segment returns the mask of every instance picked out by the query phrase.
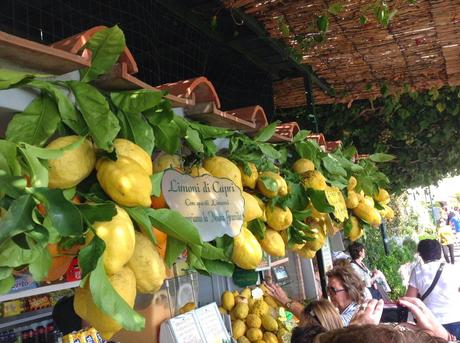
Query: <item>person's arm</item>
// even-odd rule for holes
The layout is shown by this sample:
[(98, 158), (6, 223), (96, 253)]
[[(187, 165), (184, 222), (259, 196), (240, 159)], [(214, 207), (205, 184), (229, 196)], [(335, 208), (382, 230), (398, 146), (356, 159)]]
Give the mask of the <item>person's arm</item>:
[(291, 312), (298, 318), (302, 318), (303, 314), (304, 306), (299, 302), (289, 298), (285, 291), (278, 285), (270, 282), (264, 282), (269, 294), (270, 295)]
[(417, 298), (417, 295), (418, 291), (415, 287), (409, 286), (408, 287), (408, 288), (406, 292), (405, 297)]

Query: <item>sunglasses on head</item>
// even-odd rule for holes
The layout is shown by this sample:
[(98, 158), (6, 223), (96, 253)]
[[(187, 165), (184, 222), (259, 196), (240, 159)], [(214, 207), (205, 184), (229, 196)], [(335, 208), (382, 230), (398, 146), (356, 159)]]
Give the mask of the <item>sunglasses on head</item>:
[(346, 290), (344, 289), (338, 289), (334, 287), (328, 286), (327, 289), (328, 293), (332, 295), (335, 295), (340, 292), (344, 292)]

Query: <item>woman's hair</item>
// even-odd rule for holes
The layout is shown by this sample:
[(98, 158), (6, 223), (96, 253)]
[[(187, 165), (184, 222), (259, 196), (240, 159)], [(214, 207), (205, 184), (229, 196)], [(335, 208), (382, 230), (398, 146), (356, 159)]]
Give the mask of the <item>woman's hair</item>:
[(361, 251), (365, 250), (364, 249), (364, 245), (358, 242), (355, 242), (348, 246), (348, 248), (349, 252), (352, 259), (353, 260), (359, 259)]
[(332, 330), (337, 329), (343, 327), (343, 323), (337, 309), (329, 300), (325, 299), (317, 300), (311, 302), (304, 308), (303, 312), (306, 325), (320, 325), (327, 330)]
[(331, 270), (326, 273), (327, 277), (333, 277), (339, 279), (342, 283), (344, 288), (348, 293), (352, 301), (356, 303), (362, 303), (364, 299), (363, 295), (364, 293), (365, 285), (364, 283), (350, 265), (335, 265)]
[(333, 266), (350, 266), (350, 260), (346, 258), (340, 258), (333, 261)]
[(436, 240), (432, 239), (425, 239), (423, 240), (422, 240), (418, 243), (417, 250), (420, 255), (425, 262), (433, 260), (437, 260), (441, 258), (441, 247), (440, 243)]
[(321, 333), (316, 329), (316, 336), (313, 338), (313, 331), (309, 331), (307, 327), (304, 332), (309, 336), (310, 340), (302, 341), (292, 341), (290, 342), (327, 343), (404, 343), (437, 343), (446, 342), (444, 339), (432, 336), (422, 331), (396, 327), (389, 325), (363, 325), (361, 326), (354, 325), (344, 328)]
[(320, 325), (308, 325), (304, 326), (299, 326), (293, 329), (291, 337), (291, 343), (313, 343), (315, 342), (315, 338), (322, 333), (326, 332), (326, 329)]

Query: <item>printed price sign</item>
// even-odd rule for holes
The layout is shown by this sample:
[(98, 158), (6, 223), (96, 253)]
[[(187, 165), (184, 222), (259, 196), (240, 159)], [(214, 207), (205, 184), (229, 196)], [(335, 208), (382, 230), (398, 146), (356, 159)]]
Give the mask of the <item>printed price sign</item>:
[(194, 224), (198, 229), (202, 240), (206, 242), (210, 241), (225, 234), (233, 237), (239, 234), (243, 224), (244, 206), (244, 201), (241, 190), (229, 179), (221, 178), (217, 178), (210, 175), (205, 175), (197, 177), (193, 177), (189, 175), (182, 174), (172, 168), (165, 171), (162, 181), (161, 187), (163, 195), (170, 209), (177, 211)]
[(333, 206), (334, 208), (333, 214), (340, 222), (344, 222), (345, 219), (348, 218), (348, 212), (346, 206), (345, 200), (342, 193), (338, 187), (328, 187), (325, 191), (325, 195), (329, 204)]

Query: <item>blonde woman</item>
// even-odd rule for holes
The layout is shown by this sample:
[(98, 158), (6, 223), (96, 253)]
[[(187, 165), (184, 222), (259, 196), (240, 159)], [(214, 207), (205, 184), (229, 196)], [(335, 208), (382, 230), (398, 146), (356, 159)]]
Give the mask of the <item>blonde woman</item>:
[(329, 300), (325, 299), (311, 301), (303, 310), (302, 325), (320, 325), (328, 331), (338, 329), (343, 327), (343, 323), (339, 313), (337, 309)]

